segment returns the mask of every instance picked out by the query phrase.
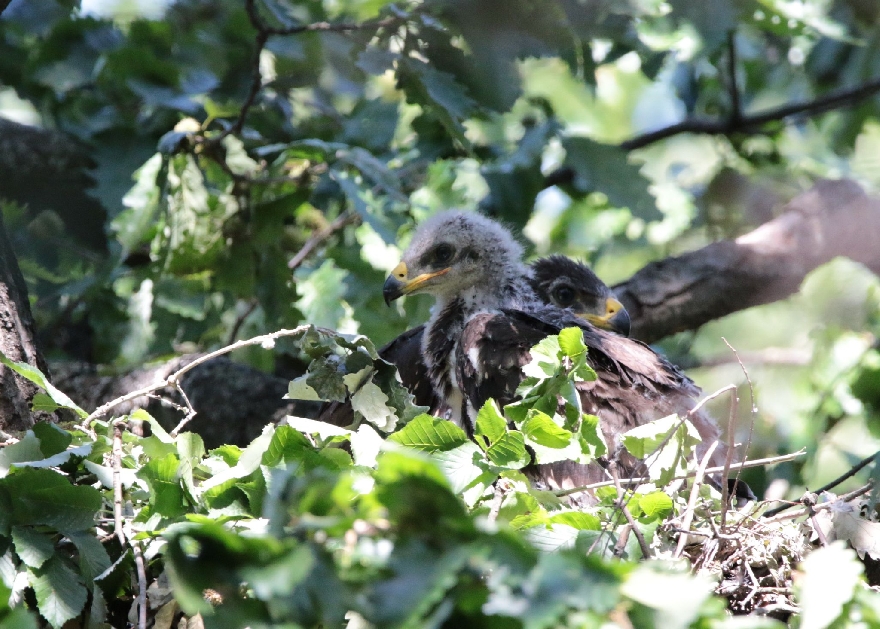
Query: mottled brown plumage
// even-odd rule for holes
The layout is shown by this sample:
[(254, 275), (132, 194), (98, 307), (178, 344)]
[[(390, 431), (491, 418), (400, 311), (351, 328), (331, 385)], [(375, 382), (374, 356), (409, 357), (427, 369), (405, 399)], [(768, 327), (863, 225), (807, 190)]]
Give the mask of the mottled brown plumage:
[[(568, 309), (594, 323), (624, 335), (628, 334), (630, 321), (628, 313), (614, 297), (612, 291), (584, 264), (556, 255), (534, 261), (530, 266), (529, 282), (535, 292), (544, 303)], [(422, 347), (425, 326), (421, 325), (405, 332), (378, 350), (381, 358), (397, 367), (402, 383), (414, 397), (415, 404), (427, 407), (432, 414), (443, 417), (449, 415), (449, 410), (434, 391), (422, 353)], [(350, 403), (328, 403), (320, 412), (318, 420), (340, 426), (350, 425), (354, 419)]]
[[(530, 348), (547, 335), (557, 333), (564, 327), (579, 326), (584, 332), (590, 366), (597, 372), (598, 380), (578, 385), (583, 409), (600, 417), (602, 429), (612, 451), (622, 431), (674, 413), (684, 417), (694, 407), (699, 390), (685, 374), (644, 344), (591, 326), (566, 310), (542, 304), (527, 280), (529, 272), (520, 262), (521, 249), (501, 226), (485, 218), (456, 212), (439, 215), (417, 231), (401, 262), (386, 282), (383, 292), (387, 302), (408, 293), (427, 292), (438, 298), (434, 313), (425, 330), (422, 352), (435, 393), (452, 409), (452, 417), (472, 432), (476, 412), (490, 396), (502, 405), (514, 401), (515, 391), (522, 378), (522, 367), (530, 361)], [(562, 464), (533, 467), (533, 478), (550, 487), (571, 487), (594, 482), (605, 475), (598, 465)], [(704, 440), (703, 449), (718, 438), (720, 430), (710, 416), (697, 412), (690, 418)]]

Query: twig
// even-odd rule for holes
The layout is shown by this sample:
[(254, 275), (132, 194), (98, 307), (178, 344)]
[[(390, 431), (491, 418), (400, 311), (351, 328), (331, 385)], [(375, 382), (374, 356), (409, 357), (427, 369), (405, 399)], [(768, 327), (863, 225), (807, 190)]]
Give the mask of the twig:
[[(730, 467), (733, 461), (734, 445), (733, 445), (739, 402), (738, 390), (734, 387), (732, 394), (728, 422), (728, 429), (727, 434), (731, 444), (726, 448), (724, 463), (724, 469), (721, 475), (721, 486), (722, 500), (720, 522), (720, 528), (724, 530), (726, 523), (726, 519), (729, 503), (729, 495), (728, 478)], [(735, 482), (739, 482), (739, 470)]]
[(651, 132), (637, 136), (621, 143), (620, 147), (627, 151), (644, 147), (664, 139), (683, 133), (701, 133), (715, 135), (725, 135), (737, 132), (748, 132), (771, 122), (780, 121), (793, 116), (801, 115), (812, 116), (834, 108), (854, 105), (859, 101), (872, 95), (880, 90), (880, 79), (875, 79), (852, 89), (844, 90), (811, 101), (792, 104), (768, 110), (760, 114), (740, 116), (736, 121), (732, 117), (727, 120), (710, 120), (697, 118), (691, 119)]
[(138, 629), (146, 629), (147, 619), (147, 605), (146, 596), (147, 588), (145, 563), (141, 547), (139, 542), (133, 542), (131, 545), (133, 551), (138, 577), (138, 594), (137, 598), (138, 612)]
[[(823, 486), (817, 489), (814, 493), (819, 494), (828, 491), (848, 479), (852, 477), (872, 462), (877, 460), (880, 455), (880, 450), (862, 460), (854, 466), (847, 472)], [(802, 500), (771, 509), (764, 513), (764, 517), (771, 517), (791, 507), (803, 504)]]
[(291, 271), (297, 269), (317, 247), (338, 231), (350, 224), (357, 224), (360, 220), (360, 215), (353, 212), (346, 212), (341, 214), (327, 226), (321, 229), (311, 237), (288, 263), (288, 267)]
[(116, 421), (113, 427), (113, 437), (112, 448), (114, 503), (114, 527), (115, 533), (123, 549), (127, 543), (123, 529), (122, 510), (123, 496), (121, 476), (122, 440), (124, 421)]
[(187, 372), (204, 363), (215, 358), (246, 346), (257, 345), (272, 346), (276, 338), (301, 335), (313, 326), (303, 325), (293, 329), (286, 329), (236, 342), (232, 344), (200, 357), (158, 382), (121, 396), (101, 406), (89, 415), (83, 423), (88, 426), (91, 421), (103, 415), (115, 406), (170, 386), (176, 388), (179, 381)]
[(619, 479), (617, 465), (616, 461), (611, 461), (607, 467), (612, 477), (617, 493), (618, 498), (617, 505), (624, 515), (632, 530), (639, 544), (643, 557), (647, 559), (652, 557), (652, 554), (641, 531), (637, 526), (626, 504), (626, 498)]
[(704, 406), (708, 402), (731, 390), (736, 391), (736, 385), (731, 384), (722, 388), (700, 400), (687, 414), (690, 416), (694, 414)]
[(180, 384), (179, 380), (175, 379), (174, 386), (183, 398), (186, 405), (186, 413), (184, 417), (173, 430), (169, 433), (171, 437), (176, 437), (186, 424), (188, 423), (196, 416), (197, 412), (192, 405), (182, 387)]
[[(630, 534), (634, 527), (630, 524), (626, 524), (622, 528), (619, 535), (612, 552), (615, 557), (623, 557)], [(601, 539), (601, 535), (596, 538), (593, 547)], [(587, 554), (593, 554), (593, 548), (592, 545)]]
[[(744, 375), (749, 388), (751, 408), (750, 409), (751, 419), (749, 427), (749, 431), (745, 446), (743, 450), (743, 455), (747, 457), (751, 446), (758, 410), (755, 398), (754, 388), (748, 372), (738, 351), (723, 337), (722, 338), (725, 344), (730, 348)], [(734, 440), (732, 433), (728, 432), (728, 438), (732, 444)], [(736, 477), (736, 481), (739, 482), (739, 472)]]
[(728, 45), (728, 88), (731, 104), (730, 124), (735, 125), (741, 121), (742, 116), (739, 92), (737, 81), (736, 69), (737, 63), (736, 38), (736, 33), (735, 29), (731, 29), (728, 33), (727, 39)]
[(803, 502), (806, 507), (809, 518), (820, 542), (823, 547), (828, 546), (828, 541), (823, 531), (816, 518), (817, 512), (815, 508), (818, 500), (818, 495), (810, 493), (803, 498)]
[(505, 479), (499, 479), (496, 483), (494, 495), (487, 518), (491, 523), (496, 521), (506, 493), (509, 488), (508, 483)]
[(230, 134), (240, 134), (243, 129), (247, 116), (257, 97), (263, 85), (263, 78), (260, 69), (260, 57), (270, 37), (294, 35), (309, 32), (348, 32), (372, 28), (379, 29), (399, 23), (406, 18), (395, 15), (376, 20), (368, 21), (361, 23), (339, 23), (319, 22), (288, 27), (275, 27), (267, 25), (260, 16), (254, 0), (245, 0), (245, 9), (251, 24), (257, 32), (254, 51), (251, 64), (252, 76), (250, 87), (235, 122), (215, 137), (211, 138), (210, 143), (217, 144)]
[[(757, 467), (790, 461), (804, 455), (807, 451), (802, 449), (797, 452), (788, 454), (731, 464), (729, 470), (736, 470)], [(596, 483), (563, 490), (553, 491), (554, 495), (561, 497), (613, 485), (613, 481), (601, 481)], [(638, 485), (651, 479), (646, 476), (625, 479), (621, 479), (622, 485)], [(705, 469), (705, 474), (711, 474), (721, 472), (725, 469), (725, 466), (718, 466)], [(670, 480), (678, 480), (693, 477), (697, 472), (691, 471), (674, 477)]]
[[(673, 559), (680, 558), (687, 543), (690, 526), (692, 522), (696, 503), (709, 460), (720, 442), (714, 441), (710, 446), (698, 465), (686, 508), (682, 518), (681, 528), (686, 532), (679, 536), (677, 547), (673, 555)], [(727, 484), (723, 482), (722, 485)]]
[(228, 337), (228, 343), (233, 343), (236, 339), (241, 327), (246, 319), (252, 314), (259, 304), (259, 302), (256, 298), (252, 298), (249, 302), (248, 306), (242, 314), (237, 317)]
[[(812, 356), (811, 352), (792, 348), (767, 348), (761, 351), (749, 352), (738, 352), (739, 358), (744, 362), (763, 365), (804, 366), (810, 363)], [(690, 369), (701, 367), (715, 367), (738, 362), (737, 357), (726, 352), (721, 355), (686, 362), (685, 364), (679, 363), (680, 366)]]
[[(843, 495), (839, 496), (834, 500), (819, 504), (811, 507), (814, 512), (817, 512), (829, 509), (835, 504), (843, 502), (848, 502), (870, 491), (874, 486), (874, 482), (869, 482), (853, 491)], [(769, 519), (765, 517), (762, 522), (769, 523), (773, 523), (796, 518), (802, 516), (808, 508), (804, 506), (803, 499), (796, 504), (803, 506), (802, 510), (777, 516)], [(786, 509), (795, 505), (786, 505)]]

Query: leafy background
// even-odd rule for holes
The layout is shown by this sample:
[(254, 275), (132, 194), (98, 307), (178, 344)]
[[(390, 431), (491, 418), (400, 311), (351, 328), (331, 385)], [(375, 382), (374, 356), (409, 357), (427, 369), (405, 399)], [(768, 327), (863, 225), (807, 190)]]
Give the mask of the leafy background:
[[(878, 100), (873, 95), (819, 115), (770, 122), (748, 132), (735, 124), (742, 116), (871, 82), (880, 76), (877, 4), (869, 0), (645, 0), (441, 1), (421, 3), (181, 0), (169, 6), (130, 2), (84, 6), (69, 1), (15, 0), (0, 18), (0, 116), (73, 136), (95, 186), (83, 200), (63, 192), (70, 181), (21, 164), (19, 171), (2, 174), (3, 190), (62, 190), (60, 197), (2, 203), (3, 216), (24, 273), (44, 345), (53, 360), (87, 360), (121, 372), (153, 360), (307, 322), (342, 331), (364, 333), (379, 345), (428, 316), (428, 298), (414, 298), (388, 310), (378, 290), (416, 221), (444, 207), (478, 208), (521, 230), (533, 256), (557, 251), (589, 261), (609, 284), (624, 279), (647, 262), (751, 230), (819, 177), (851, 177), (873, 192), (880, 185)], [(746, 477), (759, 494), (776, 478), (792, 484), (791, 495), (823, 483), (878, 449), (877, 407), (880, 402), (877, 278), (863, 268), (841, 259), (810, 274), (798, 296), (742, 312), (664, 341), (660, 347), (708, 391), (745, 380), (721, 337), (742, 352), (755, 390), (756, 414), (742, 404), (738, 442), (754, 417), (750, 457), (806, 449), (803, 459)], [(281, 344), (275, 352), (245, 349), (235, 357), (271, 372), (306, 362), (296, 346)], [(685, 133), (633, 148), (632, 139), (693, 117), (717, 122), (715, 133)], [(287, 265), (308, 241), (340, 219), (332, 234), (292, 272)], [(726, 416), (722, 399), (712, 409)]]

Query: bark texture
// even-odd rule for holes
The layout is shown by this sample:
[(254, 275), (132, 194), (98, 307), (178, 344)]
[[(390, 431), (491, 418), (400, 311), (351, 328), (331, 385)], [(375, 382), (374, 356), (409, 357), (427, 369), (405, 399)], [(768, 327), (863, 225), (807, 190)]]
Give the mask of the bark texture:
[[(48, 374), (48, 367), (36, 343), (35, 327), (29, 305), (26, 287), (0, 214), (0, 351), (11, 360), (30, 364)], [(0, 363), (0, 429), (7, 431), (18, 431), (25, 430), (33, 425), (35, 419), (30, 409), (30, 401), (38, 391), (37, 387)]]
[(778, 217), (736, 239), (716, 242), (696, 251), (648, 264), (627, 281), (612, 287), (632, 317), (632, 336), (650, 343), (677, 332), (695, 329), (707, 322), (747, 308), (780, 300), (796, 292), (806, 274), (839, 255), (863, 264), (876, 273), (880, 272), (880, 199), (869, 196), (853, 181), (820, 181), (813, 188), (790, 201)]

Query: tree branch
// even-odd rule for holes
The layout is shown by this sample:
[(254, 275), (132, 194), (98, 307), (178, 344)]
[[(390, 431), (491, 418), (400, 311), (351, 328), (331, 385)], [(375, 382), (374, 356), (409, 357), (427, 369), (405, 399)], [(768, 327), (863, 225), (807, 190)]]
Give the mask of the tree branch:
[(727, 120), (714, 120), (695, 118), (632, 138), (621, 143), (620, 147), (626, 150), (632, 150), (644, 147), (664, 139), (683, 133), (699, 133), (715, 135), (726, 135), (737, 132), (751, 133), (763, 125), (799, 115), (812, 116), (833, 109), (854, 105), (860, 101), (880, 91), (880, 79), (875, 79), (854, 88), (838, 92), (807, 102), (791, 104), (752, 115), (732, 116)]
[(631, 315), (633, 336), (649, 343), (680, 331), (695, 329), (707, 322), (737, 311), (782, 299), (796, 292), (804, 278), (810, 271), (838, 256), (844, 256), (863, 264), (876, 273), (880, 270), (880, 199), (866, 195), (856, 183), (847, 180), (822, 181), (787, 204), (782, 215), (737, 239), (716, 242), (696, 251), (649, 264), (627, 281), (614, 287), (615, 292)]
[(318, 231), (311, 237), (288, 263), (288, 267), (291, 271), (297, 269), (308, 257), (315, 249), (337, 232), (349, 224), (356, 224), (360, 222), (360, 215), (353, 212), (346, 212), (341, 214), (331, 223)]
[(730, 124), (738, 124), (742, 118), (741, 106), (736, 71), (737, 60), (736, 43), (736, 31), (731, 29), (728, 33), (728, 88), (731, 104)]
[(230, 134), (240, 134), (243, 129), (247, 116), (263, 86), (263, 80), (260, 68), (260, 60), (262, 52), (269, 41), (270, 37), (294, 35), (309, 32), (349, 32), (373, 28), (378, 29), (397, 24), (405, 20), (402, 16), (394, 15), (361, 23), (330, 23), (326, 21), (285, 27), (277, 27), (269, 26), (260, 15), (256, 5), (256, 0), (245, 0), (245, 9), (251, 24), (257, 32), (251, 65), (252, 77), (249, 89), (235, 122), (218, 135), (211, 138), (211, 143), (218, 143)]

